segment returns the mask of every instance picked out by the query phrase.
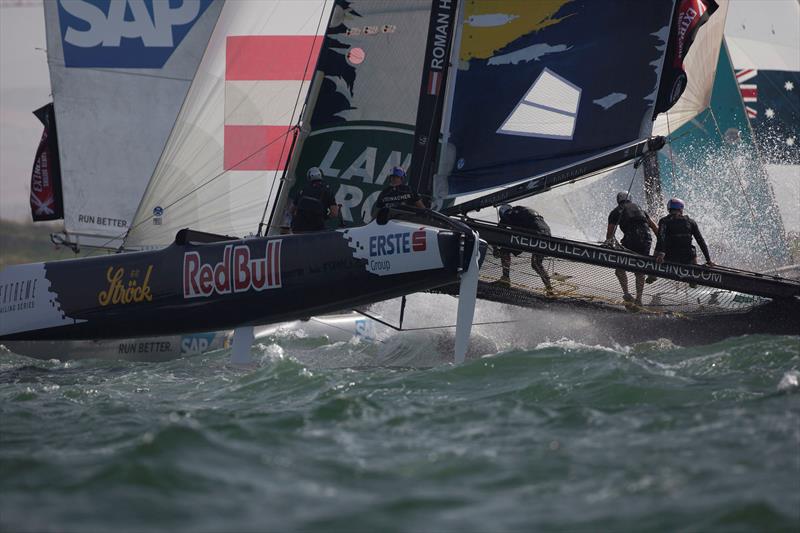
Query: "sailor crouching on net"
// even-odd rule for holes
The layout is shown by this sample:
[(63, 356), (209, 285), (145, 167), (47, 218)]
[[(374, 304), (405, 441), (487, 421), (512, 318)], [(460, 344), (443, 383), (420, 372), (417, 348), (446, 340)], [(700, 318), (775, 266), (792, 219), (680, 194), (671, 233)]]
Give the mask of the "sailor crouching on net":
[[(621, 243), (624, 248), (638, 254), (649, 256), (652, 243), (650, 232), (657, 233), (658, 228), (649, 215), (638, 205), (630, 200), (629, 192), (619, 192), (616, 197), (617, 207), (611, 211), (608, 217), (608, 224), (604, 246), (613, 246), (617, 226), (622, 230), (623, 236)], [(629, 293), (627, 274), (625, 270), (616, 269), (615, 273), (623, 291), (623, 300), (642, 306), (642, 297), (645, 281), (645, 275), (640, 273), (634, 273), (636, 294), (635, 298)], [(646, 280), (651, 283), (656, 278), (651, 276)]]
[[(534, 210), (523, 206), (511, 206), (507, 204), (503, 204), (498, 207), (499, 219), (499, 225), (527, 229), (537, 234), (551, 236), (550, 228), (541, 215)], [(502, 267), (502, 277), (493, 283), (500, 286), (510, 287), (510, 277), (511, 253), (517, 256), (522, 252), (493, 247), (493, 255), (500, 258)], [(531, 257), (531, 268), (541, 277), (547, 295), (552, 296), (554, 292), (549, 275), (543, 265), (543, 256), (533, 253)]]
[(660, 219), (658, 225), (656, 250), (656, 262), (661, 263), (665, 261), (687, 264), (697, 264), (697, 249), (691, 244), (694, 237), (706, 260), (706, 266), (715, 266), (711, 260), (707, 245), (699, 230), (697, 223), (689, 217), (683, 214), (685, 203), (679, 198), (671, 198), (667, 205), (668, 215)]
[(307, 173), (309, 183), (292, 199), (293, 204), (291, 208), (291, 233), (298, 233), (320, 231), (325, 230), (325, 218), (338, 218), (338, 206), (329, 186), (324, 183), (321, 170), (317, 167), (311, 167)]

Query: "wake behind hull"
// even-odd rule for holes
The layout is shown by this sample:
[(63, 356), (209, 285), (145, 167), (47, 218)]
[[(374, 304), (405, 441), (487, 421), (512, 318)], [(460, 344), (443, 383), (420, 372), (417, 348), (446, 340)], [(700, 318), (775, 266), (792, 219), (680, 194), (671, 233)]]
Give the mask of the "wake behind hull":
[(0, 275), (0, 340), (105, 339), (200, 332), (287, 321), (349, 308), (455, 282), (463, 266), (463, 232), (391, 220), (383, 225), (374, 223), (361, 227), (321, 233), (227, 241), (209, 244), (176, 243), (162, 250), (7, 267)]

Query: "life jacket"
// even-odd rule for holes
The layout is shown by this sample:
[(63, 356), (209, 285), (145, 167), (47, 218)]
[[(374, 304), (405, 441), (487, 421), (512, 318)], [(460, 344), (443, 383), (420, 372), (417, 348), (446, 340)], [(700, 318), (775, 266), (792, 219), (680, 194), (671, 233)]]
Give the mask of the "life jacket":
[(631, 237), (635, 235), (643, 238), (646, 237), (649, 239), (649, 234), (647, 226), (647, 217), (644, 211), (635, 203), (631, 201), (625, 201), (616, 208), (620, 211), (619, 222), (619, 226), (624, 234)]
[(296, 207), (297, 211), (301, 216), (309, 218), (318, 218), (324, 219), (327, 215), (328, 206), (324, 205), (324, 198), (328, 189), (323, 183), (319, 182), (319, 186), (313, 183), (302, 190), (299, 195)]
[(551, 236), (551, 231), (549, 226), (544, 219), (539, 213), (532, 209), (521, 206), (514, 206), (501, 221), (514, 226), (529, 229), (536, 233)]
[(691, 219), (687, 217), (681, 217), (670, 215), (660, 221), (664, 228), (664, 248), (666, 255), (684, 255), (692, 252), (692, 240), (693, 236)]
[(414, 193), (408, 185), (402, 184), (395, 187), (391, 187), (382, 194), (381, 194), (379, 207), (394, 207), (404, 205), (414, 205)]

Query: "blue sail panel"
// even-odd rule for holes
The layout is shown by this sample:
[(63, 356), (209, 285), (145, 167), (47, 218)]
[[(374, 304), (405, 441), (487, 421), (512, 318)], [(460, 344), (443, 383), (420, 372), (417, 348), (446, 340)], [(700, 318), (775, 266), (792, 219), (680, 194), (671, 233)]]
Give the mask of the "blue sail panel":
[(557, 2), (470, 2), (466, 5), (448, 141), (447, 196), (455, 196), (509, 184), (571, 164), (648, 136), (673, 14), (673, 2), (585, 2), (568, 0)]

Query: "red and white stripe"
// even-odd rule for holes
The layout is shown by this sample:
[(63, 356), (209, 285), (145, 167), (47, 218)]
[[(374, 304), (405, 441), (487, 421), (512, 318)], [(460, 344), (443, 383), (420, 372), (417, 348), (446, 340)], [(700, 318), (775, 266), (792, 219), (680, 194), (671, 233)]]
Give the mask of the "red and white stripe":
[(290, 130), (295, 123), (316, 64), (324, 36), (313, 35), (266, 35), (228, 36), (226, 40), (224, 147), (224, 169), (243, 171), (277, 171), (285, 168), (291, 143)]
[(432, 71), (429, 73), (428, 88), (428, 95), (437, 95), (439, 92), (441, 84), (442, 73), (437, 71)]
[[(755, 77), (758, 73), (758, 69), (745, 69), (737, 72), (736, 77), (737, 83), (739, 87), (742, 99), (745, 104), (750, 103), (756, 103), (758, 98), (758, 91), (757, 84), (742, 83)], [(757, 110), (750, 106), (745, 105), (746, 113), (748, 118), (752, 119), (758, 116)]]

